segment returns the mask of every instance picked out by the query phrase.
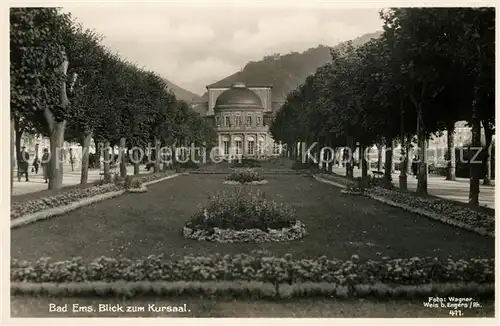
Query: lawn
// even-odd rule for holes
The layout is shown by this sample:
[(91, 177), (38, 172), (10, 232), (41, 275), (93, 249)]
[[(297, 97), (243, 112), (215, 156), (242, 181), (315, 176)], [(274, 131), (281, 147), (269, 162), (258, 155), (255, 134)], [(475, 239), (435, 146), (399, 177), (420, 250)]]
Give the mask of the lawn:
[[(449, 309), (431, 308), (424, 307), (422, 302), (417, 300), (413, 301), (400, 300), (396, 301), (375, 302), (367, 300), (336, 300), (332, 299), (300, 300), (278, 302), (264, 301), (229, 300), (225, 301), (194, 298), (161, 299), (157, 298), (136, 298), (124, 301), (119, 299), (80, 298), (51, 298), (18, 296), (11, 299), (11, 317), (49, 317), (53, 318), (68, 317), (203, 317), (218, 318), (222, 317), (243, 318), (255, 318), (259, 317), (274, 318), (346, 318), (350, 317), (373, 318), (414, 318), (423, 317), (438, 318), (447, 317), (456, 318), (479, 317), (494, 317), (494, 302), (480, 302), (481, 308), (464, 309), (459, 317), (450, 316)], [(100, 304), (120, 305), (124, 307), (125, 313), (103, 312), (99, 313), (79, 312), (72, 313), (73, 304), (83, 307), (91, 307), (97, 310)], [(157, 307), (182, 307), (186, 304), (187, 312), (160, 312), (148, 311), (150, 303)], [(54, 304), (58, 306), (68, 305), (68, 312), (49, 312), (49, 304)], [(144, 307), (144, 312), (126, 312), (126, 306), (136, 310), (140, 307)]]
[(74, 211), (68, 214), (11, 230), (11, 258), (35, 260), (43, 256), (58, 260), (80, 256), (89, 261), (100, 256), (138, 258), (162, 253), (167, 257), (178, 258), (189, 254), (201, 256), (214, 253), (248, 253), (256, 249), (265, 249), (277, 255), (291, 253), (297, 258), (312, 258), (324, 255), (330, 258), (348, 259), (355, 253), (361, 258), (429, 256), (443, 258), (494, 258), (494, 239), (488, 238), (391, 207), (365, 197), (343, 196), (338, 188), (317, 181), (310, 177), (295, 175), (267, 176), (268, 185), (256, 186), (265, 192), (269, 198), (287, 202), (293, 205), (300, 220), (305, 223), (310, 236), (288, 243), (244, 244), (229, 244), (207, 243), (184, 239), (181, 232), (182, 227), (199, 205), (207, 202), (209, 195), (224, 189), (230, 190), (238, 186), (222, 184), (226, 175), (197, 175), (183, 176), (149, 186), (149, 192), (140, 194), (127, 194)]

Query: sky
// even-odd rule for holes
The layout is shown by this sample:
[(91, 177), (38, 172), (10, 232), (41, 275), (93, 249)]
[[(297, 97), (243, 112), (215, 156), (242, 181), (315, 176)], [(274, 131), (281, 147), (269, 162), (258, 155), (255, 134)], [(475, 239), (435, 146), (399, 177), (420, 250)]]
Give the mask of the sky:
[(301, 52), (320, 44), (332, 46), (344, 41), (382, 29), (382, 24), (376, 8), (357, 8), (345, 9), (322, 6), (318, 7), (265, 6), (253, 5), (219, 5), (212, 2), (210, 5), (196, 4), (139, 3), (103, 4), (92, 3), (64, 5), (64, 11), (69, 12), (86, 28), (93, 29), (104, 36), (103, 44), (117, 52), (123, 57), (146, 69), (154, 71), (181, 87), (200, 95), (206, 91), (205, 86), (238, 71), (249, 61), (258, 61), (266, 55), (277, 53)]

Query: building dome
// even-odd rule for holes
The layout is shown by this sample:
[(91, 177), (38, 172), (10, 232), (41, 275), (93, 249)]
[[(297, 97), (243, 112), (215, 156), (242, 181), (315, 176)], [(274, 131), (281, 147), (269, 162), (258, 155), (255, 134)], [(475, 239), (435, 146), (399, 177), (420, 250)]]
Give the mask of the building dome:
[(262, 108), (262, 103), (258, 95), (250, 89), (246, 88), (245, 84), (241, 83), (236, 83), (229, 89), (221, 93), (217, 98), (215, 106), (218, 107), (222, 106), (225, 107), (236, 106), (255, 107)]

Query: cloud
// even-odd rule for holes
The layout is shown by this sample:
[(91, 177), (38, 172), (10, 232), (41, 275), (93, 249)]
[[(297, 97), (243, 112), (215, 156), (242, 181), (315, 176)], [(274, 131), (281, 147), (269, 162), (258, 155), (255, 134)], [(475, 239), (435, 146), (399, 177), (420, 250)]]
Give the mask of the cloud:
[(233, 33), (231, 41), (226, 45), (226, 49), (245, 56), (262, 56), (274, 52), (282, 52), (301, 51), (319, 44), (333, 45), (338, 43), (355, 37), (363, 33), (356, 26), (350, 25), (344, 23), (332, 21), (321, 22), (315, 14), (311, 13), (297, 13), (289, 16), (277, 18), (273, 17), (259, 20), (258, 25), (258, 30), (253, 33), (246, 30), (237, 30)]
[(205, 81), (216, 80), (223, 76), (227, 76), (239, 70), (241, 68), (236, 65), (228, 63), (222, 59), (210, 57), (203, 60), (189, 63), (179, 67), (179, 77), (177, 82), (182, 85), (191, 85), (196, 86), (196, 89), (204, 89), (209, 82)]
[(380, 29), (382, 24), (375, 9), (292, 8), (288, 7), (279, 8), (224, 6), (202, 6), (198, 5), (184, 6), (163, 3), (133, 4), (125, 3), (119, 5), (68, 5), (65, 10), (70, 12), (87, 28), (94, 29), (105, 36), (103, 43), (127, 59), (156, 72), (182, 87), (200, 94), (205, 91), (205, 86), (239, 70), (246, 62), (258, 60), (267, 55), (277, 52), (284, 54), (294, 51), (301, 52), (318, 44), (331, 45)]

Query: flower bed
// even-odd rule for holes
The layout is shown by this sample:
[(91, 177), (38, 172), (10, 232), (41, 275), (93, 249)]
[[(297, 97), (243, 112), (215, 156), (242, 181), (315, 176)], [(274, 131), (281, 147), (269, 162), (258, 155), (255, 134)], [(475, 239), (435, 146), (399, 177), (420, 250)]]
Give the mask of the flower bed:
[(72, 189), (64, 193), (55, 196), (20, 202), (11, 202), (11, 219), (15, 219), (25, 215), (31, 214), (51, 208), (62, 206), (87, 198), (98, 195), (120, 190), (120, 186), (113, 184), (107, 184), (86, 188)]
[(253, 243), (276, 242), (290, 241), (302, 238), (306, 233), (305, 226), (301, 221), (296, 221), (296, 223), (290, 227), (279, 229), (269, 229), (265, 231), (256, 228), (239, 231), (228, 229), (221, 229), (216, 227), (209, 231), (201, 229), (196, 230), (188, 227), (184, 227), (183, 232), (185, 238), (201, 241), (213, 241), (223, 243)]
[(394, 190), (390, 190), (379, 187), (369, 189), (364, 191), (369, 195), (386, 198), (398, 204), (404, 205), (416, 209), (420, 209), (438, 214), (442, 216), (465, 224), (474, 228), (486, 230), (488, 232), (495, 233), (495, 216), (468, 208), (454, 203), (448, 200), (438, 198), (420, 197), (407, 193)]
[(355, 254), (350, 260), (344, 261), (326, 258), (294, 260), (289, 253), (283, 257), (275, 257), (255, 252), (250, 255), (243, 254), (233, 255), (216, 255), (200, 257), (187, 256), (179, 260), (166, 260), (161, 256), (150, 256), (141, 260), (117, 259), (102, 257), (88, 263), (79, 258), (75, 258), (69, 261), (51, 262), (46, 257), (33, 262), (11, 260), (11, 282), (51, 283), (84, 282), (103, 282), (124, 281), (128, 282), (153, 281), (252, 281), (270, 283), (304, 283), (308, 282), (344, 285), (376, 284), (401, 285), (420, 285), (432, 283), (465, 283), (490, 284), (495, 282), (495, 268), (494, 259), (444, 260), (429, 257), (394, 259), (386, 257), (376, 261), (371, 260), (361, 261)]
[(173, 173), (169, 172), (167, 173), (159, 173), (136, 176), (129, 176), (124, 180), (106, 184), (85, 188), (78, 188), (69, 190), (61, 194), (55, 196), (20, 202), (11, 202), (11, 220), (53, 208), (64, 206), (92, 197), (126, 189), (139, 189), (143, 188), (143, 184), (149, 182), (160, 179)]
[(467, 229), (471, 231), (486, 235), (494, 236), (495, 228), (495, 216), (469, 208), (449, 200), (435, 197), (423, 197), (417, 196), (410, 192), (403, 192), (396, 189), (387, 189), (378, 185), (376, 180), (369, 181), (366, 187), (362, 187), (359, 180), (348, 180), (346, 187), (346, 181), (341, 181), (347, 179), (337, 176), (327, 177), (320, 175), (322, 179), (334, 180), (341, 186), (345, 187), (340, 193), (352, 195), (362, 195), (376, 199), (430, 218), (438, 220), (442, 222)]
[[(266, 180), (263, 180), (259, 181), (246, 182), (243, 184), (254, 185), (261, 185), (266, 184), (269, 182)], [(238, 181), (229, 180), (225, 180), (223, 183), (223, 184), (230, 185), (241, 185), (242, 183)]]
[(295, 218), (295, 213), (289, 205), (267, 200), (262, 192), (247, 192), (240, 188), (232, 192), (220, 192), (213, 196), (207, 206), (199, 209), (184, 226), (183, 233), (186, 238), (204, 241), (229, 242), (266, 242), (287, 241), (299, 239), (306, 235), (305, 226)]
[(237, 182), (241, 184), (245, 184), (254, 182), (263, 181), (264, 179), (259, 173), (258, 171), (250, 169), (237, 169), (231, 173), (227, 178), (226, 181), (232, 181)]

